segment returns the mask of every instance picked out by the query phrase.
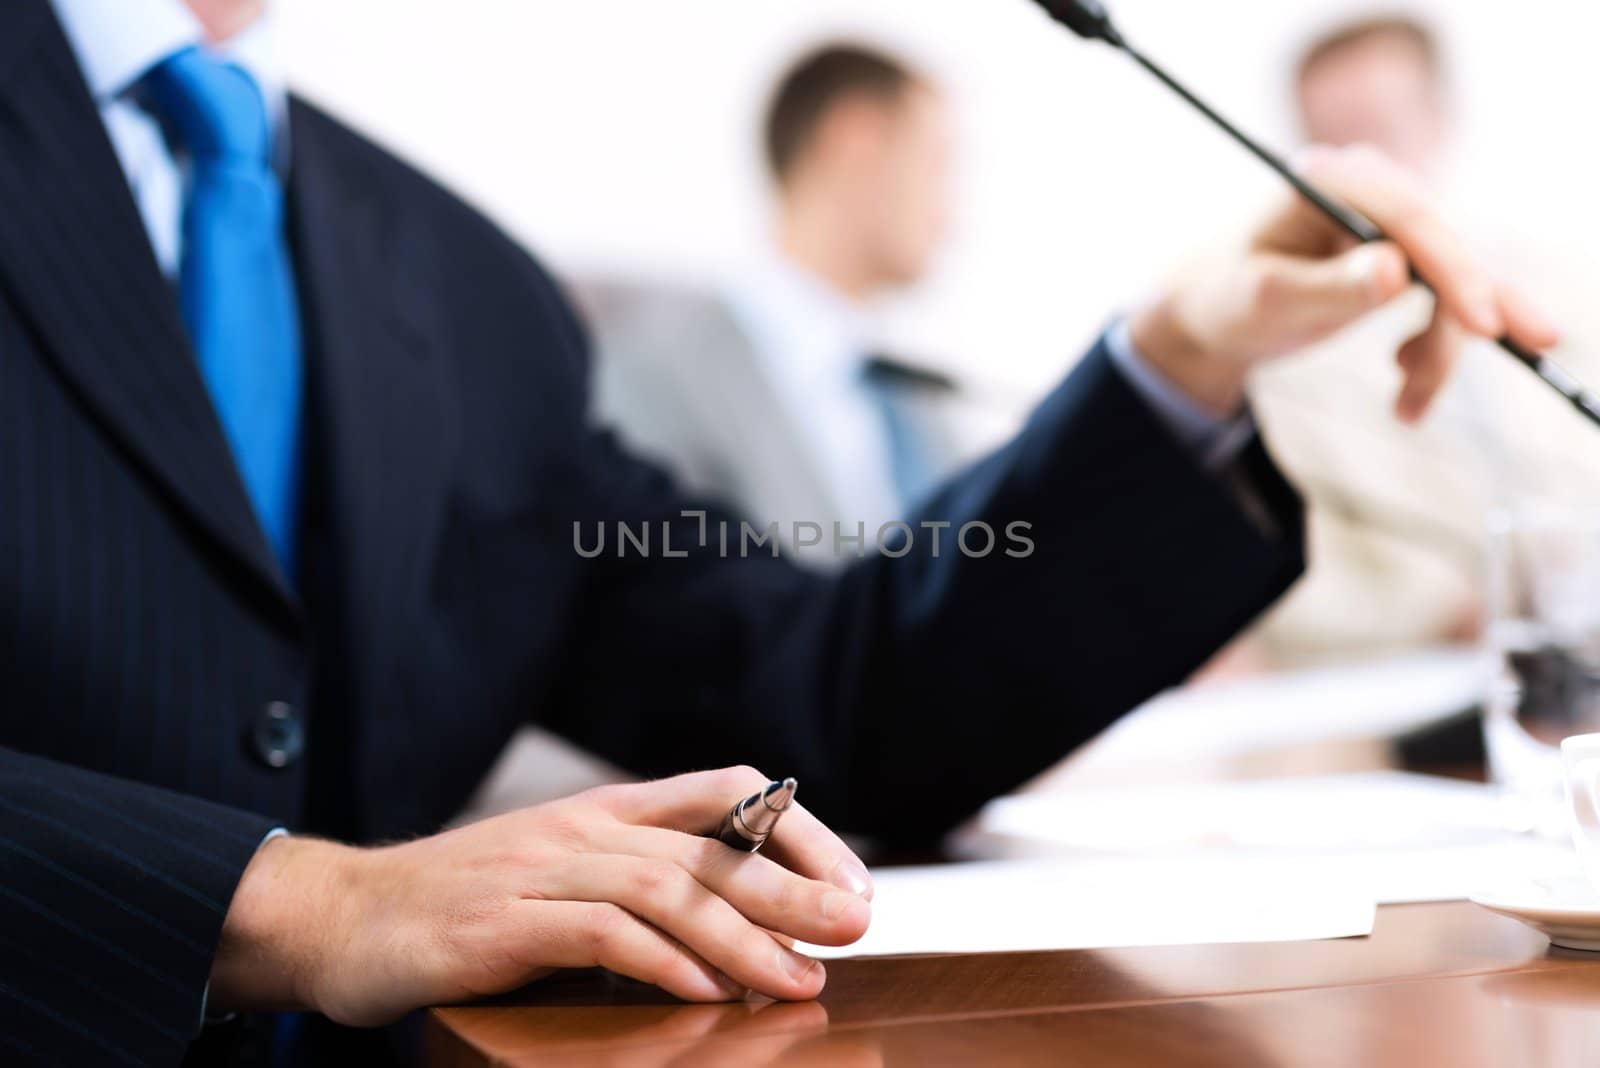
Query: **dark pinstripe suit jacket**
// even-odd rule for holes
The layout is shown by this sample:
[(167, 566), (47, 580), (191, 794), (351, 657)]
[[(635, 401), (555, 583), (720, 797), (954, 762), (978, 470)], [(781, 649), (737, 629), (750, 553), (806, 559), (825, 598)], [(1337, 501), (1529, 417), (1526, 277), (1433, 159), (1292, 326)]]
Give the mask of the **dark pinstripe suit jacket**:
[(532, 717), (643, 775), (746, 761), (802, 778), (810, 805), (845, 828), (897, 837), (933, 834), (1046, 765), (1156, 690), (1181, 678), (1290, 583), (1299, 566), (1299, 505), (1258, 448), (1244, 462), (1282, 527), (1270, 538), (1170, 439), (1096, 349), (1045, 403), (1016, 443), (962, 476), (927, 510), (943, 519), (1032, 522), (1033, 556), (968, 559), (954, 550), (867, 561), (830, 581), (767, 558), (722, 560), (715, 550), (583, 560), (573, 548), (573, 522), (668, 522), (675, 547), (693, 546), (699, 526), (667, 479), (586, 426), (586, 342), (561, 296), (537, 265), (480, 216), (303, 102), (292, 104), (292, 236), (306, 312), (309, 430), (305, 576), (290, 589), (258, 530), (128, 190), (81, 77), (45, 0), (11, 0), (0, 9), (0, 990), (0, 1058), (81, 1064), (174, 1062), (194, 1034), (210, 959), (234, 884), (265, 831), (277, 823), (365, 840), (430, 831), (459, 806), (515, 726)]

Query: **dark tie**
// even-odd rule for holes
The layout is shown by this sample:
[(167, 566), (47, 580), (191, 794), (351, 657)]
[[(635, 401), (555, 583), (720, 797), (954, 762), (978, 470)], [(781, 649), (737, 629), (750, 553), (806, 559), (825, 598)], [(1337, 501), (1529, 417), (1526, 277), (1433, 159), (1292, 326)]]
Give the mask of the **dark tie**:
[(919, 433), (903, 402), (909, 394), (949, 392), (956, 388), (950, 379), (936, 372), (923, 370), (884, 356), (874, 355), (865, 360), (862, 367), (863, 380), (882, 413), (892, 468), (892, 474), (902, 513), (907, 512), (938, 484), (940, 472), (930, 444)]
[(170, 57), (147, 74), (140, 85), (147, 103), (190, 155), (191, 169), (184, 209), (180, 288), (182, 309), (200, 367), (256, 515), (286, 576), (294, 578), (303, 372), (299, 315), (285, 233), (283, 187), (271, 164), (272, 132), (262, 93), (245, 71), (190, 47)]

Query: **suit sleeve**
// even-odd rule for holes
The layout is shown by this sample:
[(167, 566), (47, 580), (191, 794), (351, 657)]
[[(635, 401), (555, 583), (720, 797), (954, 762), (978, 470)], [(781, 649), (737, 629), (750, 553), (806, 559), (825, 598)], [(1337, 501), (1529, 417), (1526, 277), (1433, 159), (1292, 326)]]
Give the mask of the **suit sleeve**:
[[(660, 474), (602, 443), (589, 450), (592, 500), (577, 517), (591, 546), (598, 523), (664, 524), (678, 559), (657, 553), (619, 556), (617, 544), (592, 562), (566, 685), (552, 725), (585, 746), (646, 775), (743, 762), (801, 779), (807, 803), (841, 829), (907, 842), (934, 836), (1055, 761), (1153, 694), (1179, 682), (1284, 591), (1302, 569), (1302, 506), (1257, 442), (1221, 477), (1206, 472), (1138, 398), (1098, 345), (1048, 399), (1013, 443), (952, 480), (916, 520), (946, 524), (937, 554), (925, 528), (904, 557), (871, 556), (832, 579), (808, 575), (761, 552), (740, 560), (737, 522), (710, 509), (708, 546), (699, 546), (700, 521)], [(1001, 542), (994, 552), (972, 559), (953, 543), (959, 529), (984, 522)], [(1034, 550), (1023, 558), (1005, 553), (1007, 527), (1021, 522)], [(733, 542), (724, 553), (716, 529), (732, 522)]]
[(242, 871), (274, 824), (267, 819), (0, 748), (0, 1061), (57, 1064), (176, 1064), (200, 1028), (202, 1001), (223, 920)]

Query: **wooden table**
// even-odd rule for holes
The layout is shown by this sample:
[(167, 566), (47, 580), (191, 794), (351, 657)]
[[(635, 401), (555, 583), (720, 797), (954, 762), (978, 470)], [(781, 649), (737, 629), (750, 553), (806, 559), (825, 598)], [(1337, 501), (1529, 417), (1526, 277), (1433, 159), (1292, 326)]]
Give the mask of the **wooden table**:
[(689, 1006), (599, 972), (571, 973), (489, 1004), (437, 1009), (428, 1014), (427, 1064), (448, 1068), (532, 1066), (908, 1065), (1147, 1065), (1393, 1068), (1557, 1068), (1600, 1065), (1600, 956), (1554, 949), (1537, 933), (1465, 903), (1383, 907), (1369, 938), (1313, 942), (866, 959), (830, 962), (828, 986), (818, 1003)]

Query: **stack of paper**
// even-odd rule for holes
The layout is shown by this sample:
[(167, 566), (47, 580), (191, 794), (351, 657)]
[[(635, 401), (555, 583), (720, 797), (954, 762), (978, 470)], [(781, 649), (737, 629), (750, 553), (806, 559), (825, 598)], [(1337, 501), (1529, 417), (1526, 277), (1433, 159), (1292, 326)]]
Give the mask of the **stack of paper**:
[(1297, 940), (1358, 936), (1369, 933), (1377, 904), (1463, 899), (1500, 881), (1508, 871), (1535, 874), (1571, 867), (1571, 848), (1509, 831), (1494, 789), (1396, 772), (1346, 776), (1128, 790), (1087, 789), (997, 801), (983, 812), (976, 842), (1015, 853), (1020, 843), (1059, 859), (998, 861), (877, 871), (872, 927), (861, 943), (844, 949), (808, 948), (821, 956), (978, 952)]
[(1231, 863), (1116, 860), (1050, 864), (1002, 862), (884, 870), (876, 873), (873, 921), (865, 937), (853, 946), (841, 948), (800, 946), (801, 951), (824, 957), (1013, 951), (1340, 938), (1370, 934), (1375, 911), (1372, 899), (1319, 887), (1315, 880), (1284, 868), (1246, 873)]

